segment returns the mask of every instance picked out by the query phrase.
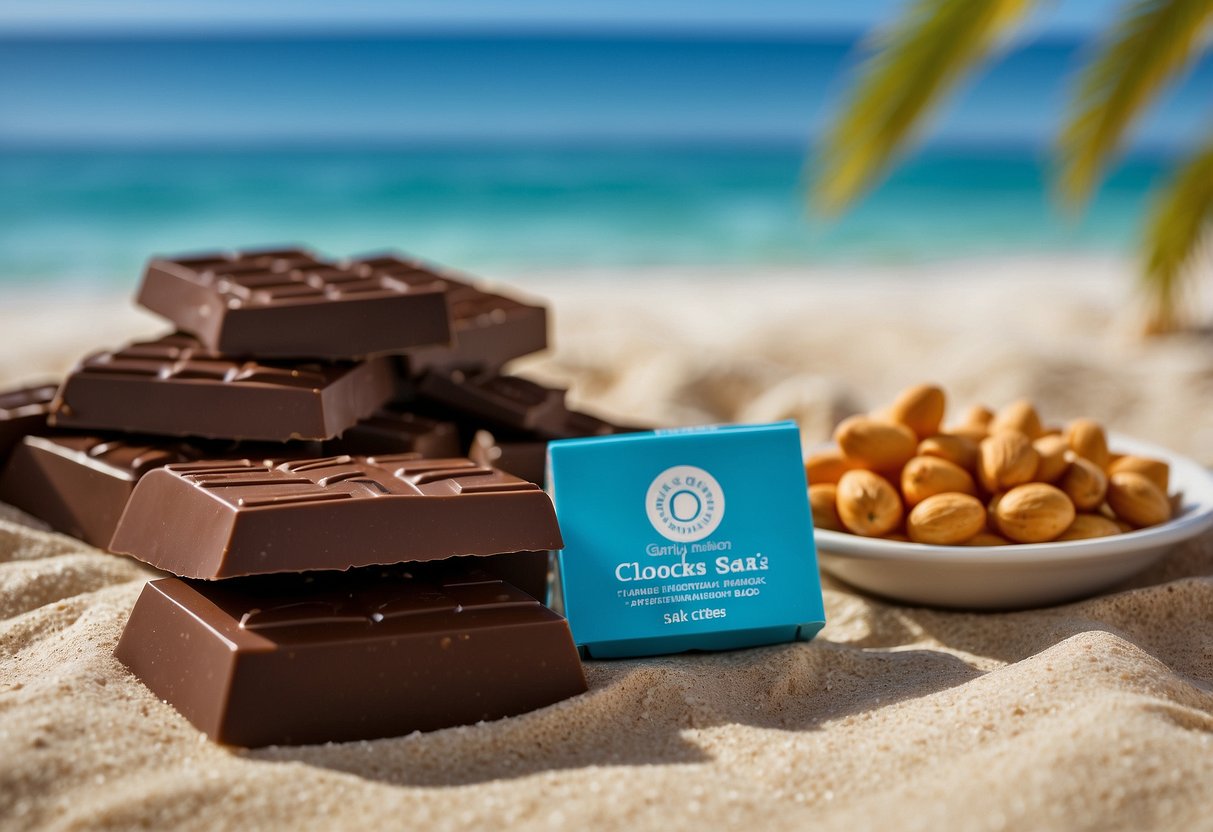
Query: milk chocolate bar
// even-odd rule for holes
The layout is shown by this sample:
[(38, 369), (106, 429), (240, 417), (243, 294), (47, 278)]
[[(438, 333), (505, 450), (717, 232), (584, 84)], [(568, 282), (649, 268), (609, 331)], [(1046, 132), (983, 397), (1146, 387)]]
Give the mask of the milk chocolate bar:
[(172, 321), (179, 329), (194, 335), (207, 350), (225, 355), (270, 358), (351, 359), (423, 345), (448, 345), (452, 337), (444, 283), (439, 275), (416, 263), (386, 271), (367, 262), (346, 264), (323, 260), (304, 249), (283, 249), (153, 259), (148, 263), (136, 302)]
[(285, 574), (206, 582), (169, 578), (146, 584), (115, 651), (115, 656), (192, 724), (216, 741), (239, 746), (333, 742), (378, 738), (497, 719), (542, 707), (586, 691), (586, 682), (566, 621), (531, 597), (483, 572), (409, 566), (323, 574)]
[(534, 484), (466, 459), (422, 459), (413, 454), (362, 457), (340, 456), (270, 465), (246, 461), (188, 463), (167, 466), (148, 473), (138, 482), (112, 540), (111, 548), (179, 576), (209, 579), (274, 572), (334, 569), (455, 557), (559, 549), (563, 544), (549, 497)]
[(45, 384), (24, 387), (0, 392), (0, 462), (4, 459), (16, 444), (26, 435), (45, 431), (48, 417), (56, 390), (56, 385)]
[(357, 455), (391, 454), (412, 452), (431, 458), (456, 457), (463, 453), (458, 428), (453, 422), (423, 417), (390, 404), (342, 433), (338, 438), (324, 443), (325, 454), (332, 455), (345, 453)]
[[(545, 307), (528, 303), (490, 291), (440, 271), (445, 284), (452, 323), (452, 345), (415, 347), (404, 351), (403, 365), (405, 376), (416, 375), (431, 369), (498, 370), (510, 360), (547, 348), (547, 315)], [(351, 266), (364, 265), (388, 276), (418, 268), (417, 262), (393, 255), (381, 255), (351, 261)]]
[(390, 360), (381, 357), (361, 362), (265, 362), (231, 359), (206, 351), (193, 336), (175, 334), (152, 341), (135, 343), (117, 351), (98, 353), (87, 358), (66, 378), (55, 401), (50, 421), (53, 426), (226, 439), (279, 441), (333, 438), (389, 401), (395, 384)]

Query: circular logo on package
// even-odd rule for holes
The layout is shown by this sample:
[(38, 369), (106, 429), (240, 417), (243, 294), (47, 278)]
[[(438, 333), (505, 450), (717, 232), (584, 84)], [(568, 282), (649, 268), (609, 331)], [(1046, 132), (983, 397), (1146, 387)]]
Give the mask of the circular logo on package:
[(694, 466), (681, 465), (669, 468), (660, 473), (649, 486), (646, 497), (647, 516), (656, 531), (669, 540), (680, 542), (698, 541), (712, 534), (721, 523), (725, 509), (725, 495), (719, 483), (709, 472)]

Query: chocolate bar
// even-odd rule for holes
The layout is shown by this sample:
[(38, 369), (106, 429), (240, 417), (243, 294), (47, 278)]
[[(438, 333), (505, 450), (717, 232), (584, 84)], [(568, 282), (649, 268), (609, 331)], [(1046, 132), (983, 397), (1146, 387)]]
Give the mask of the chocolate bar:
[(439, 275), (415, 263), (385, 271), (369, 263), (343, 264), (323, 260), (301, 248), (151, 259), (146, 269), (136, 302), (172, 321), (178, 328), (197, 337), (206, 349), (223, 355), (290, 358), (351, 359), (423, 345), (448, 345), (452, 338), (444, 283)]
[(324, 449), (327, 455), (347, 454), (364, 455), (406, 453), (412, 452), (431, 458), (456, 457), (463, 453), (458, 427), (450, 421), (426, 418), (390, 404), (342, 433), (339, 438), (325, 442)]
[(524, 593), (481, 572), (410, 566), (324, 574), (286, 574), (207, 582), (168, 578), (146, 584), (115, 651), (115, 656), (197, 728), (218, 742), (242, 746), (336, 742), (377, 738), (492, 720), (545, 706), (586, 691), (585, 678), (565, 620)]
[(6, 457), (16, 443), (29, 434), (45, 431), (48, 417), (56, 390), (56, 385), (45, 384), (24, 387), (0, 392), (0, 462)]
[(451, 373), (429, 372), (417, 380), (416, 389), (419, 400), (475, 426), (498, 430), (522, 438), (545, 440), (603, 435), (621, 432), (620, 428), (594, 416), (569, 409), (565, 403), (565, 390), (545, 386), (521, 377), (484, 373), (470, 374), (457, 371)]
[[(410, 376), (434, 369), (498, 370), (510, 360), (547, 348), (547, 315), (545, 307), (527, 303), (489, 291), (444, 272), (439, 272), (446, 286), (447, 300), (451, 315), (453, 342), (450, 346), (429, 346), (406, 349), (402, 361), (405, 375)], [(406, 273), (419, 267), (416, 262), (393, 255), (381, 255), (351, 261), (351, 266), (364, 265), (387, 275)]]
[(382, 406), (392, 397), (395, 383), (389, 358), (375, 358), (363, 362), (301, 363), (234, 360), (206, 351), (194, 337), (178, 333), (154, 341), (134, 343), (118, 351), (98, 353), (85, 359), (65, 380), (56, 399), (50, 419), (53, 426), (227, 439), (280, 441), (333, 438)]
[(139, 481), (116, 530), (110, 548), (180, 576), (209, 579), (274, 572), (350, 568), (369, 565), (442, 559), (456, 556), (559, 549), (563, 544), (549, 497), (534, 484), (466, 459), (422, 459), (413, 454), (364, 457), (339, 456), (271, 465), (246, 461), (173, 464), (150, 472)]
[(495, 433), (481, 429), (474, 436), (468, 456), (478, 464), (495, 467), (527, 481), (542, 485), (545, 480), (546, 456), (548, 441), (539, 439), (498, 439)]

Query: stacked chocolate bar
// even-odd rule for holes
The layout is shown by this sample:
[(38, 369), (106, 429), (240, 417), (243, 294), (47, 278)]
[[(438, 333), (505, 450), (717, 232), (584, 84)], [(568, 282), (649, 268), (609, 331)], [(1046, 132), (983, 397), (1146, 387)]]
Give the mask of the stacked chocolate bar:
[(548, 591), (549, 551), (563, 546), (551, 503), (540, 487), (547, 440), (616, 432), (622, 428), (566, 408), (563, 392), (501, 373), (507, 361), (546, 347), (546, 311), (410, 259), (383, 255), (333, 263), (301, 248), (151, 260), (137, 301), (175, 324), (174, 334), (88, 356), (56, 388), (41, 386), (0, 394), (0, 497), (63, 531), (174, 574), (146, 585), (115, 653), (156, 693), (214, 739), (240, 745), (336, 741), (393, 735), (513, 715), (585, 691), (585, 680), (565, 620), (542, 604)]

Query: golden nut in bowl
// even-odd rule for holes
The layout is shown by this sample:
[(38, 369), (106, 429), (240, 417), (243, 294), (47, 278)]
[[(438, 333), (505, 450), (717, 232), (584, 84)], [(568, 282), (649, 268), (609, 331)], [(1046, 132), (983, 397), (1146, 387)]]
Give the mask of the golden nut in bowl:
[(1133, 455), (1122, 455), (1110, 463), (1108, 469), (1109, 474), (1126, 471), (1139, 473), (1151, 480), (1164, 493), (1169, 493), (1170, 466), (1165, 462), (1150, 458)]
[(1069, 446), (1078, 456), (1089, 460), (1101, 469), (1107, 468), (1109, 461), (1109, 453), (1106, 435), (1103, 427), (1098, 423), (1089, 419), (1076, 419), (1068, 425), (1065, 434), (1065, 438)]
[(908, 427), (920, 438), (926, 437), (938, 433), (944, 416), (946, 401), (944, 391), (936, 385), (921, 384), (904, 390), (896, 399), (887, 414), (890, 419)]
[(1092, 511), (1099, 508), (1103, 503), (1107, 493), (1108, 479), (1102, 468), (1098, 467), (1095, 462), (1087, 458), (1079, 456), (1069, 463), (1059, 485), (1071, 500), (1078, 511)]
[(995, 492), (1031, 481), (1036, 473), (1039, 457), (1027, 435), (1015, 430), (1004, 430), (983, 439), (979, 447), (978, 471), (983, 487), (990, 492)]
[(941, 493), (926, 498), (911, 511), (907, 519), (907, 531), (911, 540), (919, 543), (939, 545), (954, 545), (962, 543), (984, 530), (986, 517), (985, 506), (973, 495), (958, 493)]
[(997, 534), (987, 531), (981, 531), (964, 542), (962, 545), (969, 546), (1001, 546), (1010, 545), (1011, 541)]
[(1122, 530), (1116, 522), (1106, 517), (1096, 514), (1078, 514), (1070, 525), (1056, 540), (1061, 541), (1088, 539), (1120, 534)]
[(896, 473), (915, 453), (918, 441), (914, 432), (904, 425), (898, 423), (878, 420), (863, 416), (852, 416), (840, 423), (835, 432), (835, 438), (846, 460), (854, 466), (866, 468), (878, 472)]
[(1117, 517), (1135, 527), (1144, 527), (1160, 524), (1170, 519), (1172, 514), (1172, 505), (1166, 494), (1151, 480), (1143, 474), (1132, 471), (1119, 471), (1111, 475), (1108, 480), (1107, 499), (1108, 504)]
[(1054, 486), (1042, 483), (1030, 483), (1014, 487), (1000, 498), (994, 510), (998, 531), (1011, 540), (1020, 543), (1036, 543), (1050, 541), (1064, 533), (1074, 520), (1076, 513), (1072, 503), (1066, 494)]
[(1033, 479), (1044, 482), (1054, 483), (1064, 474), (1068, 464), (1065, 453), (1070, 449), (1065, 439), (1059, 435), (1047, 435), (1033, 441), (1033, 447), (1036, 451), (1038, 456), (1038, 467)]
[(890, 482), (878, 474), (868, 470), (856, 469), (845, 473), (837, 485), (837, 512), (843, 524), (849, 531), (863, 536), (876, 537), (887, 535), (899, 527), (903, 517), (903, 508), (900, 496)]
[(970, 472), (975, 471), (978, 456), (979, 440), (964, 435), (949, 433), (943, 433), (928, 437), (920, 442), (916, 452), (917, 456), (929, 456), (947, 460)]
[(832, 483), (810, 485), (808, 490), (813, 523), (814, 527), (835, 531), (846, 531), (837, 512), (837, 486)]
[(806, 459), (805, 464), (806, 477), (810, 485), (829, 484), (836, 484), (844, 473), (855, 466), (847, 461), (839, 450), (831, 449), (812, 454)]
[(969, 473), (959, 466), (942, 458), (927, 456), (916, 456), (909, 461), (902, 470), (901, 479), (901, 489), (907, 507), (912, 507), (932, 496), (949, 492), (956, 492), (973, 495), (976, 491), (976, 487), (973, 479)]
[(1042, 423), (1034, 406), (1029, 400), (1021, 399), (1006, 406), (996, 414), (989, 426), (989, 433), (993, 435), (1003, 431), (1014, 431), (1024, 434), (1030, 441), (1039, 438), (1043, 433)]

